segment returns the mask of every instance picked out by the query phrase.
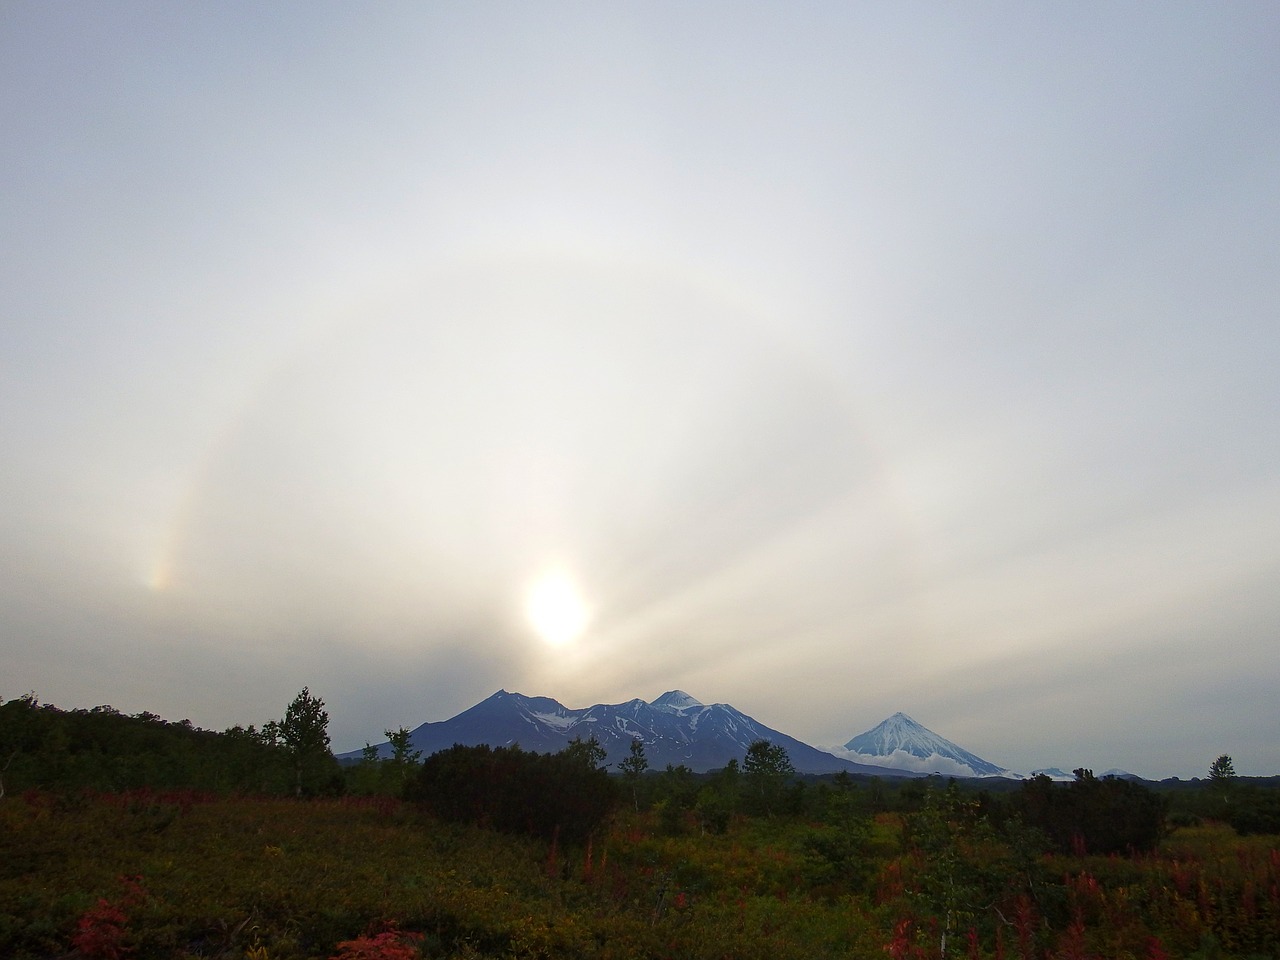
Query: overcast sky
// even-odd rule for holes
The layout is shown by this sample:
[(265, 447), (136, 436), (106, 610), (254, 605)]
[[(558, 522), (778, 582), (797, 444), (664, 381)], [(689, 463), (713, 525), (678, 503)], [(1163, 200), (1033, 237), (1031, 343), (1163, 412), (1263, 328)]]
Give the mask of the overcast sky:
[[(1274, 4), (468, 3), (8, 3), (0, 23), (0, 697), (151, 712), (214, 729), (277, 718), (304, 684), (327, 701), (335, 750), (356, 749), (388, 728), (447, 718), (502, 688), (582, 707), (683, 689), (821, 747), (842, 743), (899, 710), (989, 760), (1019, 770), (1052, 765), (1191, 777), (1228, 752), (1240, 774), (1280, 774), (1280, 14)], [(581, 600), (581, 633), (547, 639), (528, 618), (528, 592), (549, 575)]]

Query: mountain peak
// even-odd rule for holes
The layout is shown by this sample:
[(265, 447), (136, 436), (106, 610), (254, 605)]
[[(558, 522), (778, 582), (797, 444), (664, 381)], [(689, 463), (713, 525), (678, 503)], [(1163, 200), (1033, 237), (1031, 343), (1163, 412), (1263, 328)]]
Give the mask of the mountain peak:
[(678, 711), (701, 707), (705, 705), (684, 691), (676, 689), (665, 693), (650, 704), (654, 707)]
[[(851, 739), (844, 746), (850, 758), (863, 762), (890, 762), (895, 766), (907, 766), (912, 769), (927, 770), (931, 769), (952, 771), (966, 775), (994, 775), (1002, 772), (1002, 768), (971, 753), (928, 729), (904, 713), (897, 712), (871, 729)], [(967, 774), (963, 772), (966, 767), (971, 773)]]

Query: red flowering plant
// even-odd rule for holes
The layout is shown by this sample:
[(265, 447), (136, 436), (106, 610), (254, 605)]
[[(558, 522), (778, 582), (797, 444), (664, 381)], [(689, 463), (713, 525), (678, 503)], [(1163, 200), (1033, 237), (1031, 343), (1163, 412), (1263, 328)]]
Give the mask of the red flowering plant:
[(123, 876), (119, 878), (125, 892), (115, 901), (100, 898), (94, 906), (84, 912), (77, 921), (76, 930), (72, 937), (72, 946), (87, 960), (123, 960), (129, 951), (126, 941), (128, 917), (127, 910), (145, 900), (146, 894), (139, 876)]
[(338, 951), (331, 960), (419, 960), (421, 954), (419, 945), (423, 939), (423, 933), (398, 930), (392, 923), (382, 933), (363, 936), (354, 940), (339, 942), (337, 945)]

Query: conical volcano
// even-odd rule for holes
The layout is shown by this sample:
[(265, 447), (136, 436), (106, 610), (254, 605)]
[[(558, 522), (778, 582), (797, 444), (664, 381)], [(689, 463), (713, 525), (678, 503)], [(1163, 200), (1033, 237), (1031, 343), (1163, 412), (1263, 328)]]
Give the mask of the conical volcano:
[(871, 729), (849, 740), (844, 746), (850, 760), (866, 763), (878, 763), (922, 771), (936, 771), (944, 774), (964, 776), (990, 776), (1005, 773), (1004, 768), (983, 759), (933, 732), (900, 711)]

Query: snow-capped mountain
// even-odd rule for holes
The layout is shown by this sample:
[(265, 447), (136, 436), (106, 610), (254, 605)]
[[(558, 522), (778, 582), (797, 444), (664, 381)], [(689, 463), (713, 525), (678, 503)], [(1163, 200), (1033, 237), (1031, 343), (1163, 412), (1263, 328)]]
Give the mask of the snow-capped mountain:
[[(619, 704), (599, 704), (583, 709), (569, 709), (552, 698), (527, 696), (502, 690), (449, 720), (425, 723), (410, 732), (412, 746), (428, 755), (456, 744), (497, 746), (517, 744), (524, 749), (543, 753), (559, 751), (575, 738), (590, 739), (593, 735), (607, 753), (607, 763), (615, 765), (628, 756), (633, 739), (642, 739), (650, 769), (663, 770), (668, 764), (685, 766), (698, 773), (723, 767), (733, 758), (741, 763), (751, 742), (762, 739), (784, 747), (798, 773), (852, 773), (888, 776), (918, 776), (913, 772), (863, 764), (832, 755), (764, 725), (727, 704), (706, 705), (681, 690), (671, 690), (651, 702), (635, 699)], [(380, 756), (390, 755), (389, 743), (378, 744)], [(361, 751), (351, 751), (339, 759), (358, 759)]]
[(1006, 769), (981, 758), (933, 732), (900, 711), (834, 750), (834, 754), (862, 764), (879, 765), (925, 773), (938, 773), (946, 776), (973, 777), (1011, 775)]
[(1052, 767), (1033, 770), (1028, 774), (1028, 778), (1033, 778), (1041, 775), (1046, 776), (1055, 781), (1072, 781), (1075, 779), (1073, 774), (1069, 774), (1057, 767)]

